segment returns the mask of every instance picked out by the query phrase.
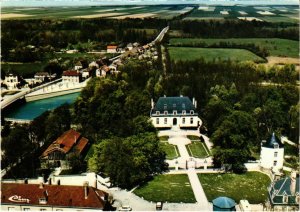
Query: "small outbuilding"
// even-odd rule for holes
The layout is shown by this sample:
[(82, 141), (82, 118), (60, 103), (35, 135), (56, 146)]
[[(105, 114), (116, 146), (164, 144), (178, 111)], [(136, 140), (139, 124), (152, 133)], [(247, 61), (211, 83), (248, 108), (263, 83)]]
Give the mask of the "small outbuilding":
[(236, 211), (235, 205), (236, 205), (235, 201), (233, 199), (226, 197), (219, 197), (217, 198), (212, 201), (213, 203), (213, 211)]

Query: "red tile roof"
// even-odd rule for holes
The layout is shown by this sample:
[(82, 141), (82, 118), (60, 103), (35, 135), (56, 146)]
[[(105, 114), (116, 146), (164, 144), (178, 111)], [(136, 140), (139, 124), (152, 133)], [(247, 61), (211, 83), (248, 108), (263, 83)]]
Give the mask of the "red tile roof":
[(118, 47), (115, 45), (109, 45), (108, 44), (107, 49), (116, 49)]
[(41, 157), (45, 157), (49, 155), (48, 154), (54, 151), (60, 151), (66, 154), (75, 146), (79, 153), (81, 153), (87, 145), (88, 143), (88, 139), (84, 137), (81, 136), (81, 134), (72, 129), (69, 130), (65, 132), (44, 151)]
[[(44, 185), (41, 189), (39, 184), (29, 184), (7, 183), (1, 183), (1, 204), (5, 204), (30, 205), (53, 206), (91, 208), (102, 210), (105, 206), (105, 200), (107, 196), (107, 193), (92, 187), (88, 187), (88, 195), (86, 200), (85, 198), (84, 186), (74, 186), (52, 185)], [(39, 199), (47, 196), (47, 200), (46, 204), (40, 204)]]
[(76, 72), (78, 71), (72, 70), (67, 70), (69, 71), (64, 71), (63, 74), (63, 76), (80, 76), (80, 73)]

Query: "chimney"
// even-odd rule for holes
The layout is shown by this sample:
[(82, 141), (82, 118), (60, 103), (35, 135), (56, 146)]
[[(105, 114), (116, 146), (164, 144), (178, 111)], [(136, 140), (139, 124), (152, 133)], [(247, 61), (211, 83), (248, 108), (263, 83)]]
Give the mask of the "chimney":
[(155, 108), (154, 107), (154, 102), (152, 98), (151, 99), (151, 109)]
[(293, 171), (291, 173), (291, 179), (290, 190), (292, 195), (295, 195), (296, 191), (296, 173), (297, 172)]
[(194, 96), (192, 102), (194, 106), (195, 104), (195, 99)]
[(166, 97), (166, 95), (163, 96)]
[(44, 186), (42, 182), (39, 184), (39, 188), (42, 189), (44, 188)]
[(74, 144), (76, 144), (76, 139), (77, 141), (76, 136), (76, 135), (74, 135)]
[(85, 182), (84, 185), (84, 194), (86, 200), (88, 197), (89, 190), (88, 183), (89, 182)]
[(194, 105), (196, 109), (197, 107), (197, 100), (195, 100), (195, 105)]

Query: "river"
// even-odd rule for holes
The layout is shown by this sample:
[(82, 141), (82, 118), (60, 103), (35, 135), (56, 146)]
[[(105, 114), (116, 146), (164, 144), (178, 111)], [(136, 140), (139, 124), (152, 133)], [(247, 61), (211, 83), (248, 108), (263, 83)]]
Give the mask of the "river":
[(73, 103), (79, 95), (81, 93), (79, 92), (75, 93), (65, 95), (45, 99), (28, 102), (25, 103), (21, 105), (12, 106), (12, 107), (5, 115), (4, 113), (4, 117), (8, 118), (19, 119), (32, 120), (40, 115), (44, 112), (48, 110), (51, 110), (56, 108), (63, 104), (68, 103)]

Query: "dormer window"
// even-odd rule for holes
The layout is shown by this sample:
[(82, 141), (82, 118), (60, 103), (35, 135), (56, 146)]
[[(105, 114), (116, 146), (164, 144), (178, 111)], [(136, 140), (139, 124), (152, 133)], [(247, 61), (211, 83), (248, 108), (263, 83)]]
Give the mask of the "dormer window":
[(283, 197), (283, 203), (288, 203), (288, 196), (285, 194)]
[(274, 144), (274, 148), (276, 149), (280, 147), (279, 146), (278, 144)]
[(182, 115), (186, 115), (186, 111), (184, 109), (182, 112)]
[(156, 115), (160, 115), (160, 112), (158, 111), (156, 111)]
[(185, 103), (182, 103), (182, 108), (185, 108)]
[(193, 109), (192, 111), (191, 109), (190, 114), (193, 115), (194, 113)]
[(173, 112), (173, 115), (177, 115), (177, 111), (175, 109)]
[(39, 198), (39, 204), (47, 204), (47, 200), (44, 196), (43, 198)]
[(168, 111), (164, 111), (164, 115), (168, 115)]
[(176, 108), (176, 104), (173, 104), (173, 108)]
[(167, 110), (167, 104), (164, 104), (164, 110)]

